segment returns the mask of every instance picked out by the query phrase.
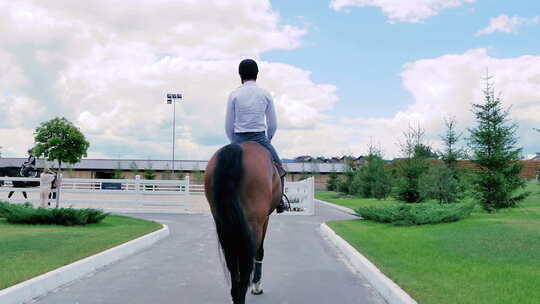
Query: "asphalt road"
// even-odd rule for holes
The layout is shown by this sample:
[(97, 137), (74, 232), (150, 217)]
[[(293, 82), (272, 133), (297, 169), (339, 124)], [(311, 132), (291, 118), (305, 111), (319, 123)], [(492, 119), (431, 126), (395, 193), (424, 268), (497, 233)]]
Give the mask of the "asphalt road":
[[(159, 242), (152, 247), (69, 284), (35, 301), (40, 304), (112, 304), (127, 303), (131, 304), (168, 303), (230, 303), (229, 290), (221, 261), (215, 229), (210, 215), (166, 214), (134, 214), (133, 216), (154, 220), (168, 225), (171, 233), (169, 237)], [(319, 205), (319, 216), (294, 216), (272, 215), (265, 245), (265, 258), (263, 268), (263, 282), (264, 294), (259, 296), (248, 295), (247, 303), (267, 304), (348, 303), (385, 303), (366, 281), (351, 271), (321, 236), (318, 229), (321, 223), (329, 220), (348, 219), (353, 217), (329, 207)]]

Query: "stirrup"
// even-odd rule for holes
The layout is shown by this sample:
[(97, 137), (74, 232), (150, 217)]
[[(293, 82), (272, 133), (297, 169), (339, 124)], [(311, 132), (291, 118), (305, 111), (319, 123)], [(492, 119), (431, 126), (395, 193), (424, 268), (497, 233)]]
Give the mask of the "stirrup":
[[(276, 208), (276, 213), (283, 213), (283, 212), (291, 209), (290, 201), (289, 200), (285, 193), (283, 193), (281, 198), (280, 203)], [(286, 201), (288, 203), (285, 203), (285, 199)]]

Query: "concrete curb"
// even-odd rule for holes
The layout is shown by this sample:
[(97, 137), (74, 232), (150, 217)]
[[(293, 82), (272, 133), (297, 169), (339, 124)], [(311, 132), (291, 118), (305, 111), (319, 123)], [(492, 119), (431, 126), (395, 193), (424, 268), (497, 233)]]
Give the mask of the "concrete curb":
[(162, 229), (130, 241), (102, 252), (46, 273), (15, 285), (0, 291), (0, 303), (5, 304), (18, 304), (27, 302), (37, 297), (42, 296), (68, 283), (91, 273), (100, 268), (124, 258), (150, 246), (169, 235), (169, 228), (164, 224)]
[(341, 253), (343, 254), (350, 266), (368, 280), (368, 281), (389, 304), (417, 304), (417, 302), (404, 291), (399, 286), (386, 276), (372, 263), (347, 242), (339, 236), (323, 222), (320, 227), (321, 233), (325, 239)]
[(322, 204), (333, 208), (349, 214), (356, 216), (358, 216), (358, 214), (352, 209), (345, 207), (341, 206), (331, 203), (317, 199), (315, 199), (315, 201)]

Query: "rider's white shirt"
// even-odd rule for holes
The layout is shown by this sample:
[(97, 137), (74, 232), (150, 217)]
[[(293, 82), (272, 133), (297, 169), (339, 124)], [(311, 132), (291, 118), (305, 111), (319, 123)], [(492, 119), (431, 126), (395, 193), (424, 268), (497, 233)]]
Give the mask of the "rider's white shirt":
[(277, 121), (272, 97), (267, 91), (259, 87), (255, 81), (246, 81), (242, 86), (238, 88), (230, 94), (228, 101), (225, 127), (227, 136), (232, 142), (234, 137), (234, 133), (258, 132), (267, 131), (267, 137), (271, 140), (274, 135), (277, 128)]

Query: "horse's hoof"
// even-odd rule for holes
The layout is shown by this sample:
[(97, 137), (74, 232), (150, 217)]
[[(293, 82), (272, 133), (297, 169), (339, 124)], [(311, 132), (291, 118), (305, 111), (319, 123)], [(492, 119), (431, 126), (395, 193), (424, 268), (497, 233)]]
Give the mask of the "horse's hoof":
[(258, 295), (263, 294), (263, 290), (262, 286), (261, 281), (254, 283), (252, 287), (251, 292), (254, 295)]

